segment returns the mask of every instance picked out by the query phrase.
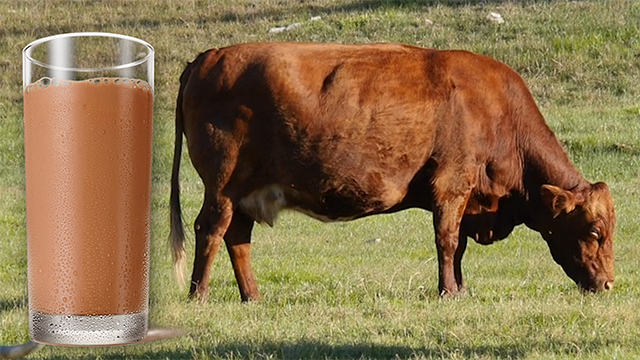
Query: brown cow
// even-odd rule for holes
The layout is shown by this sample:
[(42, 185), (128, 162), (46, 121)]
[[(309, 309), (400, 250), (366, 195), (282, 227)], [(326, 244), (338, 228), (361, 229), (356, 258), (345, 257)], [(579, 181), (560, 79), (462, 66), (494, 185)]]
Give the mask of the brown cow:
[(416, 207), (432, 211), (439, 268), (439, 290), (442, 295), (455, 295), (466, 290), (460, 265), (469, 236), (484, 245), (506, 238), (516, 225), (523, 224), (541, 234), (548, 244), (553, 258), (582, 289), (596, 291), (613, 287), (613, 233), (615, 221), (612, 199), (606, 183), (589, 184), (571, 163), (565, 151), (546, 124), (523, 80), (509, 67), (488, 57), (462, 51), (440, 51), (395, 44), (352, 45), (284, 43), (255, 43), (210, 50), (199, 55), (182, 73), (176, 113), (176, 132), (171, 195), (171, 236), (177, 269), (184, 260), (184, 237), (179, 200), (179, 170), (183, 132), (187, 140), (190, 158), (205, 185), (204, 204), (195, 222), (196, 252), (189, 296), (207, 300), (211, 265), (224, 238), (243, 301), (260, 298), (250, 262), (251, 233), (254, 222), (272, 224), (281, 209), (293, 209), (323, 221), (343, 221)]

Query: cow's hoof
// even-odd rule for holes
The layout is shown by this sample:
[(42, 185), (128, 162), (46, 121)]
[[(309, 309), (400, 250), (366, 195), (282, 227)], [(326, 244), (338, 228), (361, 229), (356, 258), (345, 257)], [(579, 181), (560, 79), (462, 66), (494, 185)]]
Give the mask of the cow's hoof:
[(258, 292), (258, 294), (254, 294), (250, 296), (241, 296), (241, 302), (243, 303), (247, 303), (256, 302), (261, 300), (261, 296)]
[(465, 297), (468, 293), (466, 288), (462, 287), (454, 290), (444, 289), (443, 288), (440, 292), (440, 297), (443, 299), (451, 299)]
[(188, 299), (192, 301), (195, 301), (201, 304), (203, 304), (207, 302), (208, 298), (207, 294), (201, 294), (198, 292), (192, 292), (194, 293), (189, 293)]

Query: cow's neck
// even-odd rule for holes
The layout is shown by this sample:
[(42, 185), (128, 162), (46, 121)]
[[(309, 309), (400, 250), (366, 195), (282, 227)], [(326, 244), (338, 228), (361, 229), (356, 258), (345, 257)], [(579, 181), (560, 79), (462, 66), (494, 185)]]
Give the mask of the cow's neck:
[(566, 190), (578, 190), (589, 185), (570, 160), (567, 154), (553, 133), (548, 127), (540, 113), (538, 121), (528, 121), (525, 132), (520, 133), (525, 135), (521, 144), (524, 166), (524, 186), (528, 212), (527, 226), (538, 231), (545, 231), (541, 217), (546, 216), (546, 212), (543, 208), (540, 193), (542, 185), (547, 184), (554, 185)]
[(555, 137), (550, 133), (552, 137), (545, 137), (541, 136), (536, 139), (533, 139), (526, 150), (524, 161), (525, 183), (525, 187), (528, 192), (537, 191), (544, 184), (548, 184), (557, 186), (567, 190), (571, 190), (579, 187), (585, 183), (586, 181), (571, 162), (567, 154)]

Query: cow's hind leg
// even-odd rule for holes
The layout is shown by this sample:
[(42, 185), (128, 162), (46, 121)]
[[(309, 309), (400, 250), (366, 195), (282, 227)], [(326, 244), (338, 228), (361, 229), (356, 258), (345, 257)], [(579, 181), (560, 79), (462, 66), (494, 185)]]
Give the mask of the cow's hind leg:
[(240, 210), (236, 210), (234, 214), (230, 225), (225, 236), (225, 241), (231, 260), (242, 301), (258, 300), (260, 296), (256, 281), (252, 269), (250, 259), (251, 234), (254, 223), (253, 219), (248, 216)]
[(219, 249), (224, 236), (231, 223), (233, 215), (232, 205), (230, 199), (225, 198), (214, 201), (212, 197), (205, 195), (205, 201), (194, 225), (196, 237), (196, 250), (189, 297), (198, 299), (201, 302), (206, 302), (208, 297), (209, 281), (212, 263)]

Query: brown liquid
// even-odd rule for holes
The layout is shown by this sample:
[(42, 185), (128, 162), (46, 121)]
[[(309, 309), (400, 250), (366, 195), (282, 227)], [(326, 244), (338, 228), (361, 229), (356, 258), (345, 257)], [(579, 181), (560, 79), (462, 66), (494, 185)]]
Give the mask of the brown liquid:
[(71, 82), (54, 80), (47, 86), (31, 84), (24, 95), (26, 196), (28, 253), (29, 308), (43, 313), (73, 315), (128, 314), (147, 310), (148, 296), (153, 97), (149, 84), (137, 80), (105, 78), (97, 80)]

